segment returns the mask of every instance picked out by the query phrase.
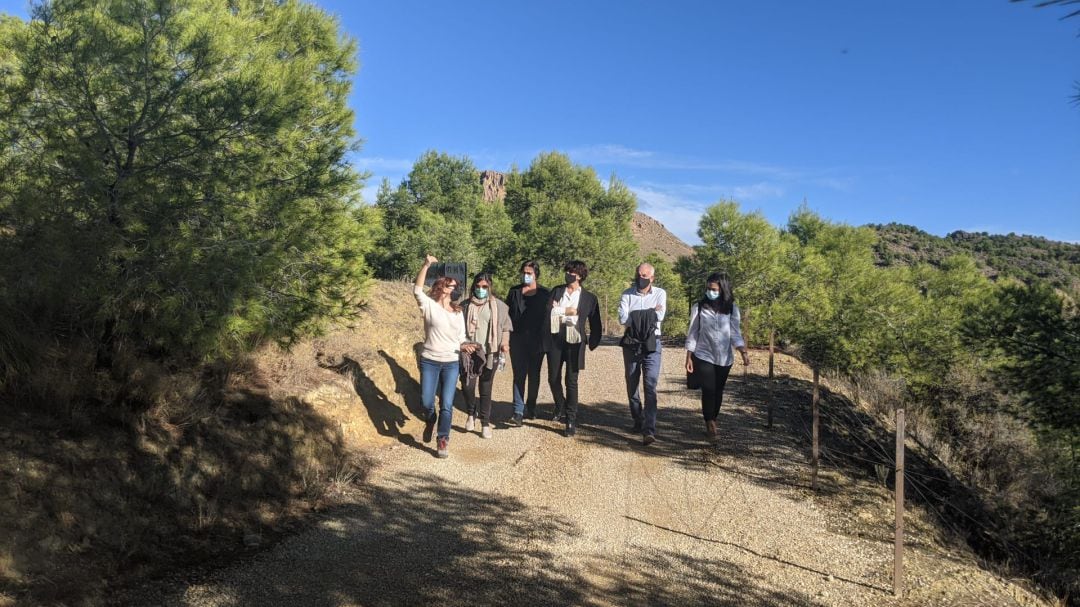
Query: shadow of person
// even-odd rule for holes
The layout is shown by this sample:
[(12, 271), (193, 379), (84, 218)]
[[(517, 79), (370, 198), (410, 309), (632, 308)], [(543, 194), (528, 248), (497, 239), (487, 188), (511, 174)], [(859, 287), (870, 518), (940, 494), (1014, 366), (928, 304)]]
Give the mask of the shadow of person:
[(352, 380), (354, 390), (361, 400), (376, 430), (380, 435), (400, 438), (402, 429), (407, 420), (405, 413), (401, 408), (389, 400), (385, 393), (372, 380), (357, 361), (345, 355), (340, 363), (326, 367)]
[(395, 385), (395, 393), (401, 395), (409, 413), (418, 419), (425, 420), (425, 415), (421, 400), (420, 385), (417, 379), (419, 372), (419, 356), (417, 347), (422, 348), (422, 342), (414, 346), (417, 356), (412, 368), (417, 370), (415, 374), (404, 367), (384, 350), (379, 349), (378, 353), (386, 362), (391, 372)]

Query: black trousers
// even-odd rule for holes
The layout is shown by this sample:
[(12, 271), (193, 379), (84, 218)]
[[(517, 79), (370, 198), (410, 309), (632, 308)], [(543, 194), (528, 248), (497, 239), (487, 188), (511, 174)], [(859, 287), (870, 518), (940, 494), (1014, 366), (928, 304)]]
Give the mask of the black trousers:
[(695, 372), (701, 380), (702, 402), (702, 411), (705, 421), (711, 421), (717, 418), (721, 407), (725, 385), (732, 365), (720, 366), (700, 360), (694, 356), (692, 357)]
[[(548, 353), (548, 380), (557, 411), (562, 411), (566, 414), (568, 422), (575, 423), (577, 418), (578, 400), (579, 344), (556, 344)], [(562, 376), (565, 362), (565, 392), (564, 394)]]
[[(489, 423), (492, 404), (492, 389), (495, 373), (495, 369), (490, 369), (485, 366), (479, 376), (470, 377), (462, 376), (462, 390), (466, 405), (469, 414), (477, 416), (483, 424)], [(479, 400), (476, 396), (477, 387), (479, 385)]]
[(531, 340), (515, 340), (512, 333), (510, 344), (510, 354), (513, 377), (513, 393), (515, 414), (523, 414), (526, 409), (531, 412), (535, 409), (540, 383), (540, 373), (544, 355)]

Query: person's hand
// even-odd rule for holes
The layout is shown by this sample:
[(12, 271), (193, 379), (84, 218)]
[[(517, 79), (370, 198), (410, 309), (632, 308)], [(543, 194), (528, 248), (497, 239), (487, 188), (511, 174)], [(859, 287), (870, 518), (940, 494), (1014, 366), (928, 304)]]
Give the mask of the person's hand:
[(506, 353), (509, 352), (509, 346), (508, 344), (504, 344), (499, 347), (500, 352)]
[(660, 304), (659, 304), (655, 306), (655, 311), (660, 312), (661, 312), (664, 310), (664, 306)]
[(564, 315), (569, 316), (576, 316), (578, 312), (576, 308), (571, 307), (567, 307), (566, 309), (565, 307)]
[(467, 343), (460, 346), (460, 350), (466, 353), (472, 353), (476, 348), (476, 343)]
[(744, 350), (742, 352), (741, 350), (742, 361), (744, 366), (748, 366), (750, 362), (748, 354), (748, 352)]
[(694, 371), (694, 367), (692, 357), (688, 356), (686, 360), (686, 365), (685, 365), (687, 373), (693, 373)]
[(428, 253), (425, 257), (425, 264), (430, 265), (436, 263), (438, 263), (438, 259), (434, 256)]

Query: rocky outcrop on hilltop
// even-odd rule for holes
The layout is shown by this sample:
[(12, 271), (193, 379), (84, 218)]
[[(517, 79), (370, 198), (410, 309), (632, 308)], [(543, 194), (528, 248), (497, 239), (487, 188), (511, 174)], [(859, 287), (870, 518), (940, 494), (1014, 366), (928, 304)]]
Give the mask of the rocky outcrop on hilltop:
[(693, 248), (681, 240), (667, 229), (664, 225), (655, 219), (641, 212), (636, 212), (631, 222), (631, 227), (634, 239), (638, 244), (641, 254), (645, 256), (654, 252), (667, 261), (674, 262), (678, 257), (693, 255)]
[(504, 174), (493, 170), (485, 170), (480, 172), (480, 178), (483, 189), (483, 198), (485, 202), (494, 202), (503, 200), (506, 195), (506, 178)]

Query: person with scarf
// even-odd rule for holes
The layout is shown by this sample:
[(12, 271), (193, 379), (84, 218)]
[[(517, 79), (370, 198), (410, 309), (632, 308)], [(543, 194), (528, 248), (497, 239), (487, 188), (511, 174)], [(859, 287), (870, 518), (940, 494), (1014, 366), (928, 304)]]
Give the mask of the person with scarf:
[[(425, 339), (419, 361), (421, 380), (421, 398), (426, 420), (423, 436), (424, 442), (430, 442), (437, 426), (437, 458), (449, 457), (448, 444), (452, 423), (453, 403), (459, 370), (460, 351), (471, 352), (475, 345), (466, 343), (465, 323), (460, 306), (454, 303), (452, 295), (458, 283), (453, 277), (441, 276), (435, 280), (428, 293), (423, 292), (429, 267), (439, 261), (429, 253), (415, 280), (414, 294), (424, 317)], [(440, 406), (438, 413), (435, 408), (435, 399), (438, 390)]]
[[(469, 341), (476, 342), (485, 354), (485, 361), (479, 374), (462, 374), (462, 389), (468, 412), (465, 429), (472, 432), (479, 418), (482, 438), (488, 439), (492, 437), (491, 419), (492, 387), (500, 356), (504, 356), (509, 350), (510, 334), (513, 329), (507, 304), (495, 297), (491, 292), (492, 282), (491, 274), (482, 271), (474, 277), (469, 298), (463, 303), (466, 336)], [(479, 401), (475, 395), (479, 386)]]
[[(548, 357), (548, 380), (555, 404), (554, 420), (566, 418), (565, 436), (574, 437), (576, 433), (578, 405), (578, 372), (585, 368), (586, 344), (591, 351), (599, 345), (602, 335), (602, 322), (598, 298), (593, 294), (583, 289), (582, 284), (588, 274), (587, 266), (583, 261), (573, 260), (564, 265), (565, 285), (553, 288), (548, 301), (548, 328), (543, 333), (544, 350)], [(565, 363), (565, 394), (561, 378)], [(586, 321), (589, 327), (586, 333)]]
[(712, 273), (706, 280), (704, 297), (691, 308), (690, 321), (685, 344), (686, 352), (686, 372), (698, 374), (702, 391), (702, 411), (706, 427), (705, 432), (710, 440), (715, 440), (717, 436), (716, 420), (721, 406), (725, 384), (734, 361), (732, 349), (738, 349), (744, 366), (749, 364), (748, 352), (741, 332), (739, 307), (735, 304), (730, 279), (726, 273)]

